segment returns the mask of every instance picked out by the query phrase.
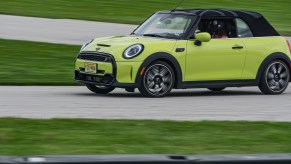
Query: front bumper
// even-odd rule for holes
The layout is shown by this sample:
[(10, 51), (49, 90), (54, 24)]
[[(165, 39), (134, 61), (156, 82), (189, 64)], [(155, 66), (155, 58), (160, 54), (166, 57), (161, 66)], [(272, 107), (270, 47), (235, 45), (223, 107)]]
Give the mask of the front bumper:
[[(137, 88), (140, 86), (135, 82), (135, 78), (141, 62), (116, 62), (113, 56), (109, 54), (100, 53), (94, 52), (83, 52), (78, 55), (75, 65), (74, 77), (75, 81), (86, 84), (90, 84), (106, 86), (111, 86), (123, 88)], [(85, 72), (84, 64), (89, 62), (97, 64), (98, 68), (97, 73), (93, 74)]]

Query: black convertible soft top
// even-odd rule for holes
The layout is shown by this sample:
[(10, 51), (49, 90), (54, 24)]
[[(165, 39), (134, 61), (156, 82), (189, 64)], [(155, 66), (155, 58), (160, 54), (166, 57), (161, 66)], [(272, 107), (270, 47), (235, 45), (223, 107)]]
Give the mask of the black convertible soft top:
[(167, 12), (177, 13), (175, 12), (182, 13), (188, 13), (194, 14), (199, 16), (203, 19), (222, 18), (239, 18), (245, 21), (248, 25), (253, 33), (254, 37), (273, 36), (281, 36), (264, 17), (260, 14), (256, 12), (246, 11), (242, 10), (238, 10), (218, 9), (186, 9), (184, 10), (175, 10), (169, 11)]

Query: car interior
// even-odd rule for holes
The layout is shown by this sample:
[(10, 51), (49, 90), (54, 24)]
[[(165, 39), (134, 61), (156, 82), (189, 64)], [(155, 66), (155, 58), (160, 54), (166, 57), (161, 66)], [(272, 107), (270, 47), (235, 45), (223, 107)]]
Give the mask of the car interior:
[[(246, 23), (240, 19), (236, 18), (237, 19), (202, 19), (198, 25), (197, 29), (194, 33), (207, 32), (211, 35), (212, 39), (231, 38), (236, 38), (253, 37), (253, 33), (252, 32)], [(195, 37), (191, 38), (189, 39), (195, 39), (193, 38)]]
[(211, 36), (213, 38), (236, 38), (237, 36), (237, 31), (236, 24), (234, 19), (202, 19), (200, 22), (196, 31), (196, 33), (203, 32), (208, 32)]

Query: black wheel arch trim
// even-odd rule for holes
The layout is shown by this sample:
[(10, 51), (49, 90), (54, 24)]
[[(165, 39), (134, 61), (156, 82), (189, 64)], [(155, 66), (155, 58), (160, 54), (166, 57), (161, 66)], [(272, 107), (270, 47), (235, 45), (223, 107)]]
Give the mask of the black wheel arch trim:
[(175, 74), (175, 83), (174, 88), (180, 88), (178, 87), (182, 86), (182, 72), (181, 67), (179, 63), (175, 57), (172, 57), (174, 56), (170, 54), (165, 52), (156, 52), (145, 59), (141, 65), (136, 76), (135, 84), (141, 85), (142, 77), (140, 74), (143, 68), (145, 68), (151, 64), (151, 63), (155, 61), (160, 60), (164, 61), (169, 62), (170, 65), (174, 67), (172, 68)]
[(291, 72), (290, 69), (291, 71), (291, 61), (289, 57), (285, 54), (281, 52), (276, 52), (271, 54), (266, 58), (264, 59), (259, 68), (257, 73), (256, 80), (259, 82), (264, 71), (266, 67), (271, 61), (276, 60), (283, 60), (287, 65), (289, 69), (289, 72)]

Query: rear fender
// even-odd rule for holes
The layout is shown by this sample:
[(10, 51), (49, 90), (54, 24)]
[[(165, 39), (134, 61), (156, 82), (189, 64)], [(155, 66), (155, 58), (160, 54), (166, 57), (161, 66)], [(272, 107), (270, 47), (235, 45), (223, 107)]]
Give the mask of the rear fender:
[[(289, 57), (285, 54), (281, 52), (276, 52), (271, 54), (262, 62), (262, 63), (259, 68), (258, 72), (257, 73), (256, 80), (259, 82), (264, 71), (266, 67), (271, 61), (276, 60), (281, 60), (285, 62), (289, 68), (290, 75), (291, 77), (291, 61)], [(290, 80), (291, 82), (291, 79)]]

